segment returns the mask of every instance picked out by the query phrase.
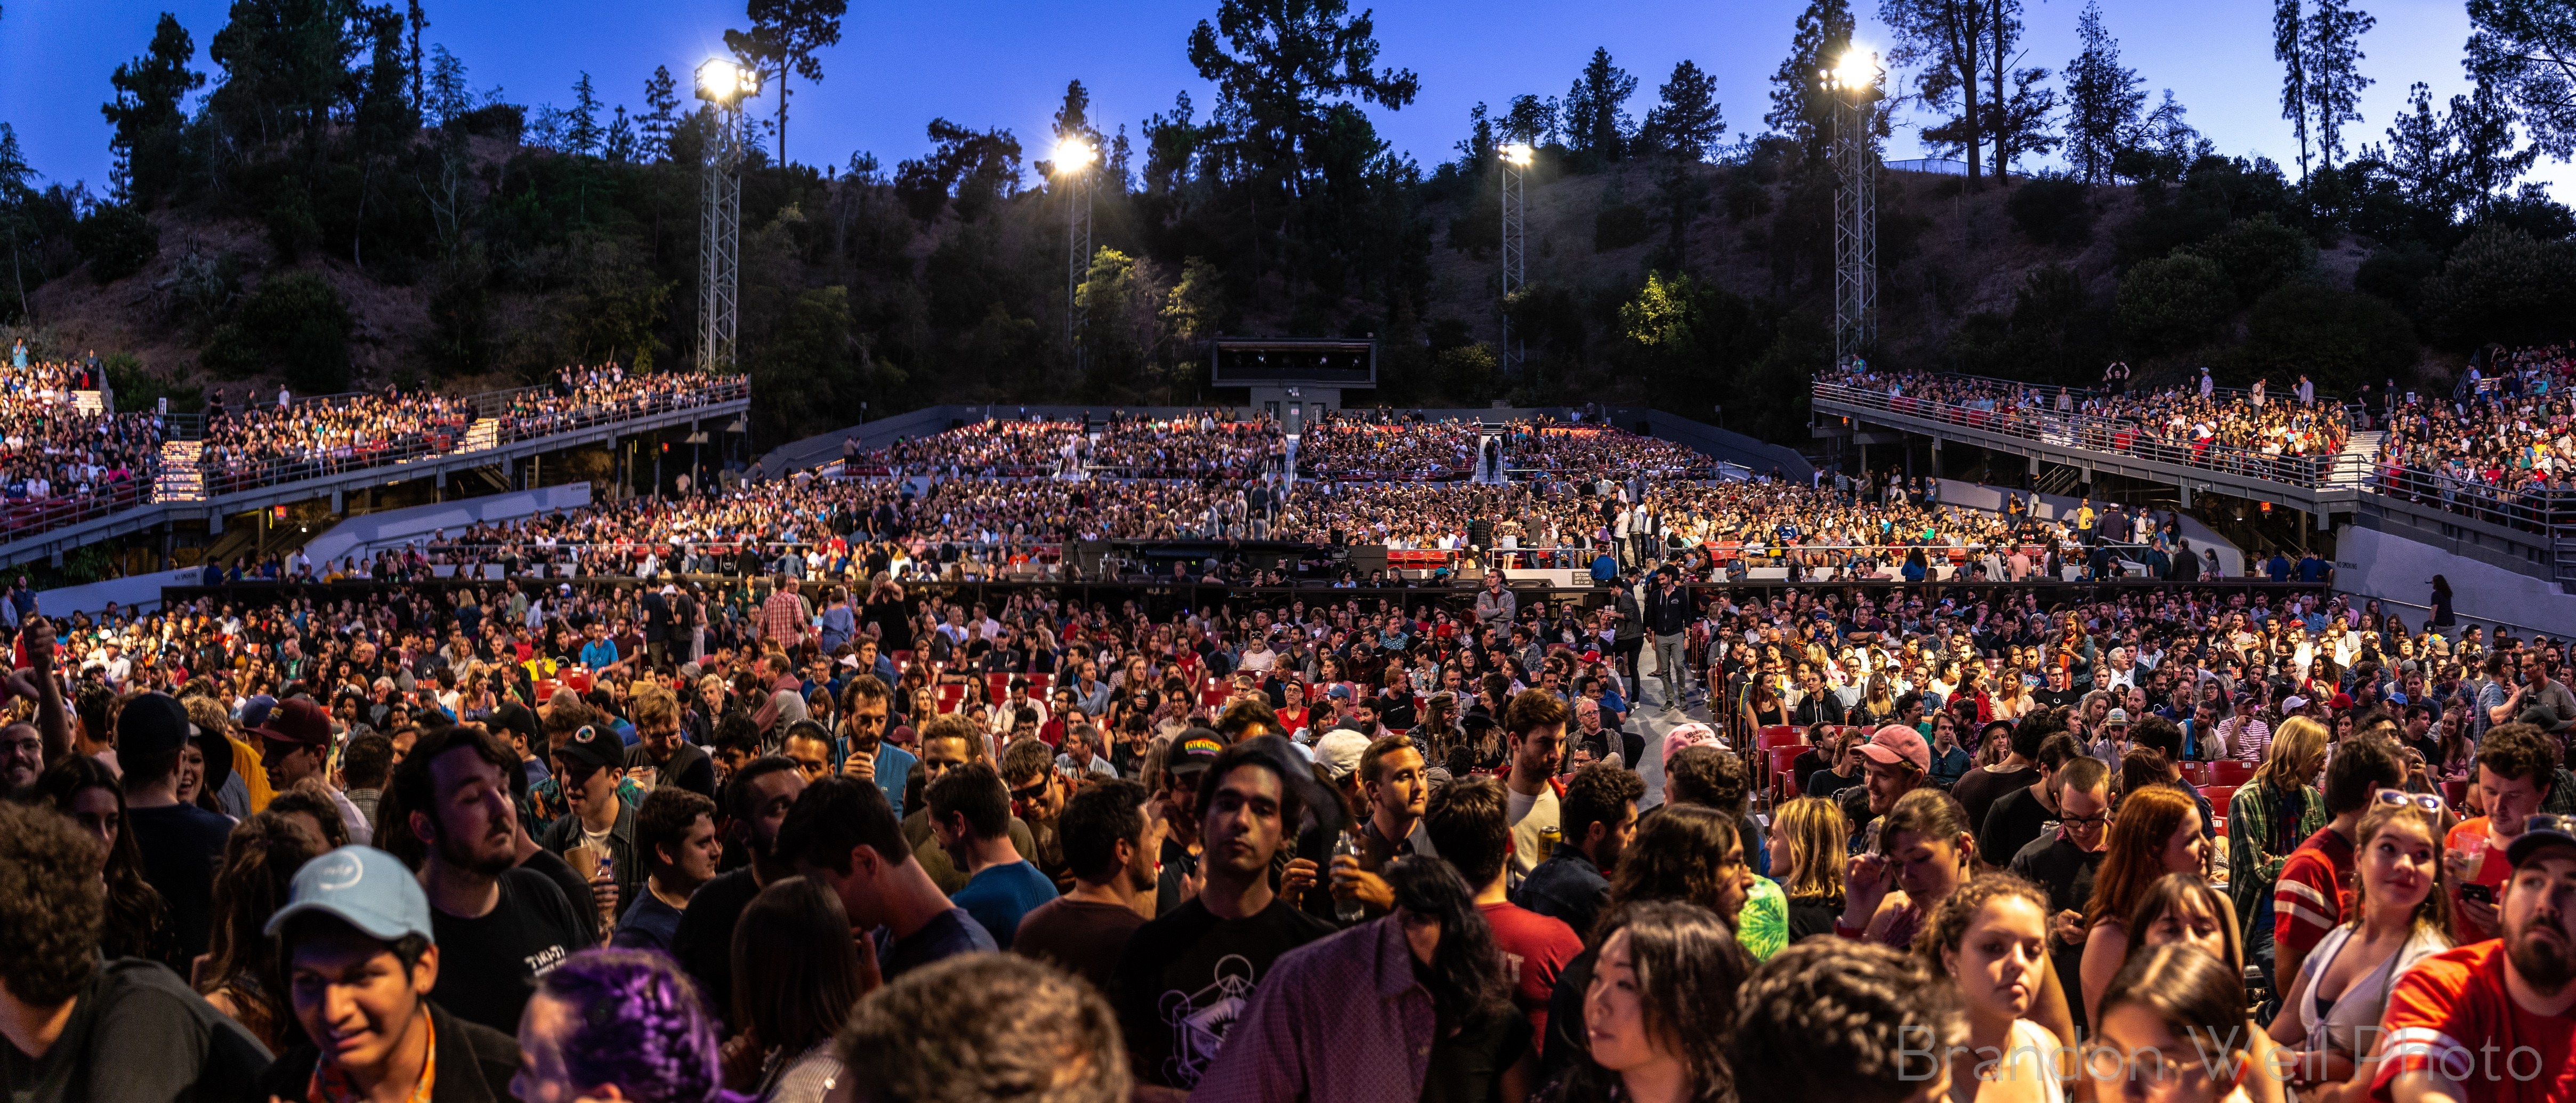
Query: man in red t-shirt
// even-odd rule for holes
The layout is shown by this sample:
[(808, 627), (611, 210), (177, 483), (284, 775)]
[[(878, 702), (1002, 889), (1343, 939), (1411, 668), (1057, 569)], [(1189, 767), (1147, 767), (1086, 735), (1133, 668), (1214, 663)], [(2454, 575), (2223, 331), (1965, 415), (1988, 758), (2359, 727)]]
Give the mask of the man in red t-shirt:
[(2295, 978), (2305, 958), (2329, 932), (2352, 915), (2357, 825), (2379, 789), (2396, 789), (2403, 781), (2403, 768), (2391, 745), (2378, 738), (2354, 738), (2342, 744), (2326, 771), (2324, 801), (2330, 822), (2298, 846), (2286, 859), (2274, 889), (2276, 975), (2282, 978)]
[(2453, 895), (2454, 941), (2462, 945), (2498, 936), (2497, 899), (2511, 869), (2502, 856), (2528, 817), (2537, 813), (2549, 796), (2559, 754), (2553, 742), (2535, 726), (2517, 723), (2492, 727), (2480, 745), (2475, 786), (2486, 816), (2469, 819), (2450, 830), (2445, 842), (2446, 888)]
[(2397, 980), (2383, 1017), (2382, 1057), (2372, 1082), (2372, 1098), (2387, 1103), (2555, 1103), (2576, 1098), (2576, 816), (2533, 816), (2503, 850), (2510, 871), (2497, 909), (2502, 938), (2459, 947), (2424, 960)]
[(1523, 909), (1507, 900), (1505, 869), (1511, 845), (1506, 795), (1500, 782), (1488, 776), (1456, 780), (1430, 797), (1423, 826), (1435, 852), (1451, 864), (1477, 892), (1476, 899), (1510, 968), (1513, 1002), (1530, 1018), (1534, 1047), (1544, 1042), (1549, 1001), (1562, 971), (1584, 949), (1582, 940), (1564, 921)]

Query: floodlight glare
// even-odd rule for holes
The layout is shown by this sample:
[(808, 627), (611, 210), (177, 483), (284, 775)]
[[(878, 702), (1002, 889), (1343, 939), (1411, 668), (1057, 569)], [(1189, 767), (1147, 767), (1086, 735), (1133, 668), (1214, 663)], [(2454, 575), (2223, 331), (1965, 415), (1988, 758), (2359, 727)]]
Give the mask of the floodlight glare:
[(1067, 136), (1059, 142), (1054, 154), (1055, 169), (1060, 175), (1079, 172), (1093, 162), (1097, 153), (1088, 142), (1077, 136)]
[(1515, 142), (1503, 145), (1499, 151), (1501, 158), (1508, 163), (1520, 167), (1526, 167), (1532, 164), (1534, 157), (1534, 149), (1526, 143)]
[(1845, 53), (1830, 76), (1830, 83), (1835, 87), (1846, 90), (1860, 90), (1873, 87), (1880, 71), (1875, 54), (1855, 48)]
[(720, 104), (728, 104), (756, 95), (759, 89), (760, 78), (757, 70), (745, 69), (727, 58), (710, 58), (697, 69), (697, 98)]

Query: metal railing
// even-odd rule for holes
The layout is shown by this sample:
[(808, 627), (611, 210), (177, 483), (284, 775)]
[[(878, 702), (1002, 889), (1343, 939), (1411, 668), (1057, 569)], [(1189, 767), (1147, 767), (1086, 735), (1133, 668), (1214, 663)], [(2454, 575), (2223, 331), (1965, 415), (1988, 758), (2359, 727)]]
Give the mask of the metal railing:
[(2322, 485), (2334, 469), (2337, 455), (2275, 455), (2203, 441), (2173, 442), (2151, 435), (2140, 422), (2078, 413), (2006, 407), (1986, 410), (1874, 390), (1819, 382), (1814, 385), (1814, 398), (2068, 448), (2111, 453), (2135, 458), (2234, 474), (2309, 490)]
[(0, 500), (0, 542), (11, 541), (91, 520), (151, 502), (152, 480), (138, 475), (111, 483), (104, 489), (86, 495), (50, 497), (39, 501)]
[(404, 465), (449, 453), (464, 434), (464, 424), (447, 423), (434, 432), (414, 433), (365, 445), (333, 447), (324, 455), (240, 461), (209, 457), (199, 463), (205, 494), (209, 498), (233, 492), (361, 470)]

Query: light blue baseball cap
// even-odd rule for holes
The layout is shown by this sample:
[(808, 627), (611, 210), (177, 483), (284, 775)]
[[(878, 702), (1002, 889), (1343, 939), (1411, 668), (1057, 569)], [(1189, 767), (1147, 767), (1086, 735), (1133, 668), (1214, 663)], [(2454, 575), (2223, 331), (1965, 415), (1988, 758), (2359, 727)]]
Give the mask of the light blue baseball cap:
[(289, 902), (268, 921), (264, 933), (274, 937), (291, 918), (307, 912), (320, 912), (338, 918), (371, 937), (391, 942), (415, 933), (434, 941), (432, 914), (424, 891), (402, 861), (384, 851), (354, 843), (309, 860), (292, 879)]

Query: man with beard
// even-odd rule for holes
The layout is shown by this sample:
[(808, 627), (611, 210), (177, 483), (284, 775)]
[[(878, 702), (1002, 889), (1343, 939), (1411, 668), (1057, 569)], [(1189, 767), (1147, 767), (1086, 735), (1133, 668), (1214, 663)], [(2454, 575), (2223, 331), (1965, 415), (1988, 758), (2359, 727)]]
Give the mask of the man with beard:
[(891, 694), (886, 682), (871, 674), (863, 673), (852, 676), (841, 691), (842, 711), (840, 733), (845, 754), (840, 773), (876, 785), (899, 817), (905, 816), (904, 791), (916, 757), (902, 747), (885, 744), (884, 738), (890, 714)]
[(528, 981), (593, 943), (592, 926), (545, 873), (518, 866), (518, 829), (507, 777), (520, 767), (516, 756), (482, 728), (449, 725), (424, 733), (394, 775), (394, 794), (412, 832), (428, 850), (418, 875), (431, 903), (435, 937), (443, 962), (438, 1001), (458, 1018), (514, 1033), (532, 989)]
[(2422, 961), (2397, 980), (2384, 1013), (2385, 1052), (2372, 1086), (2372, 1098), (2397, 1103), (2430, 1103), (2476, 1099), (2519, 1103), (2576, 1098), (2576, 984), (2576, 816), (2533, 815), (2505, 850), (2512, 870), (2497, 905), (2502, 937), (2452, 949)]
[[(794, 875), (794, 871), (775, 855), (777, 834), (788, 810), (806, 787), (806, 779), (793, 760), (777, 755), (752, 758), (728, 779), (718, 827), (733, 851), (748, 858), (746, 863), (707, 882), (691, 895), (671, 938), (670, 952), (706, 993), (731, 993), (731, 949), (735, 927), (746, 908), (766, 884)], [(731, 1007), (729, 998), (710, 1001), (722, 1010)]]

